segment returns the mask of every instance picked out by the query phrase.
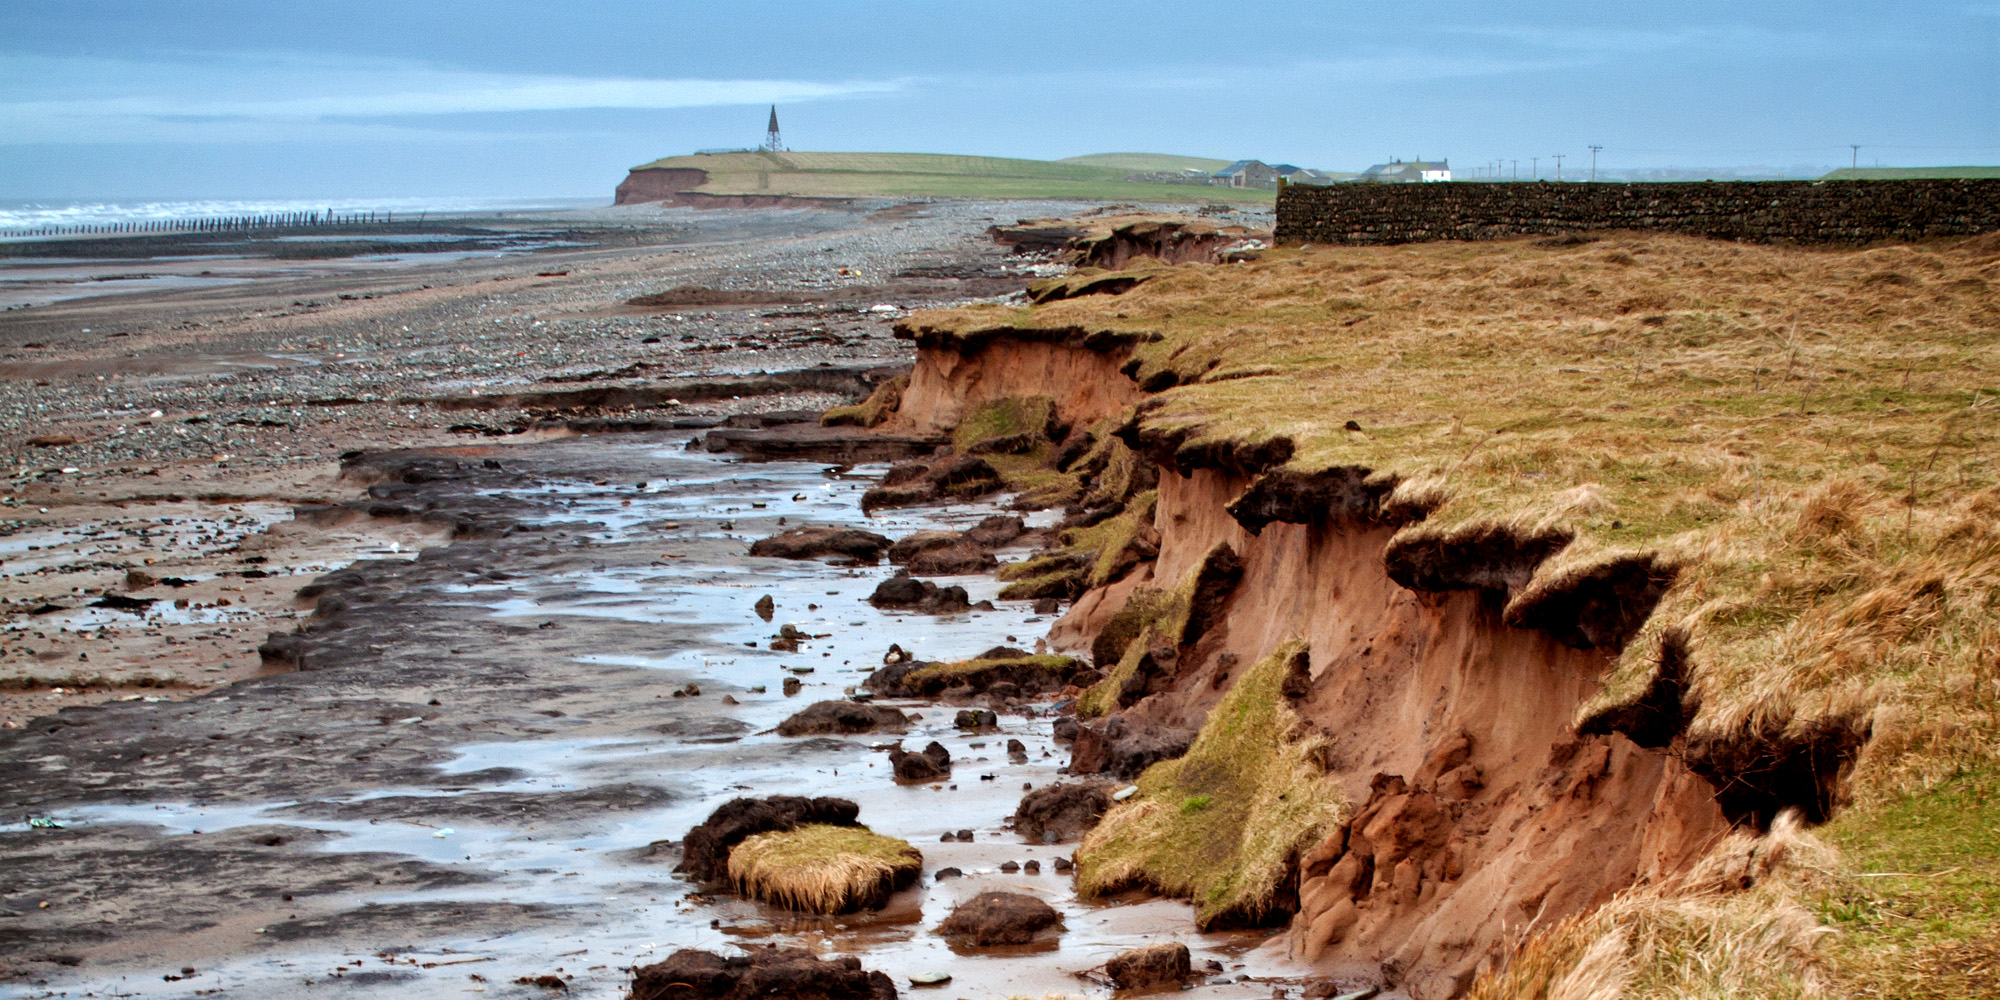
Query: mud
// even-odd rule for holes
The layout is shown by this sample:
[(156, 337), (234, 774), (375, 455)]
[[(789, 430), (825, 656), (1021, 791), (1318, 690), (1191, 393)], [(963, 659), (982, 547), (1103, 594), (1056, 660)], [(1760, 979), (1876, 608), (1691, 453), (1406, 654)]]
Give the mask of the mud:
[[(24, 859), (38, 874), (8, 896), (3, 958), (29, 996), (38, 980), (75, 991), (186, 963), (202, 972), (146, 994), (176, 996), (223, 985), (271, 996), (301, 995), (328, 978), (387, 993), (465, 981), (464, 961), (494, 983), (565, 967), (572, 995), (621, 995), (627, 967), (664, 947), (796, 942), (863, 955), (892, 972), (937, 967), (1008, 992), (1040, 994), (1077, 985), (1059, 970), (1089, 967), (1165, 926), (1191, 926), (1180, 903), (1080, 904), (1053, 874), (999, 874), (1001, 862), (1054, 858), (1004, 827), (1020, 783), (1046, 784), (1059, 764), (1042, 723), (995, 716), (1000, 735), (1026, 744), (1013, 759), (987, 748), (993, 728), (954, 735), (948, 715), (916, 702), (911, 731), (995, 782), (896, 784), (887, 757), (847, 737), (762, 735), (797, 707), (777, 691), (779, 678), (804, 679), (803, 697), (836, 697), (879, 660), (883, 631), (916, 650), (964, 656), (1032, 627), (1025, 603), (931, 620), (872, 610), (862, 600), (890, 570), (746, 556), (750, 543), (785, 519), (856, 525), (867, 482), (811, 466), (737, 466), (667, 439), (634, 437), (350, 458), (345, 489), (408, 485), (393, 503), (483, 526), (411, 558), (365, 561), (316, 581), (302, 631), (283, 633), (296, 667), (181, 701), (76, 707), (0, 736), (0, 751), (19, 766), (0, 809), (58, 817), (69, 829), (0, 828), (7, 857)], [(880, 914), (817, 922), (732, 897), (705, 898), (669, 873), (681, 837), (745, 784), (812, 795), (839, 787), (879, 831), (922, 841), (971, 824), (975, 841), (926, 847), (927, 863), (972, 874), (897, 894)], [(1032, 886), (1075, 927), (1062, 950), (1000, 963), (955, 954), (928, 930), (956, 900), (997, 884)], [(958, 507), (897, 516), (885, 534), (972, 529), (992, 508)], [(762, 649), (773, 629), (752, 608), (767, 593), (774, 619), (810, 636), (795, 654)], [(1223, 935), (1203, 940), (1223, 959), (1257, 942)], [(985, 598), (998, 584), (976, 576), (955, 582)], [(348, 508), (348, 525), (376, 518)]]

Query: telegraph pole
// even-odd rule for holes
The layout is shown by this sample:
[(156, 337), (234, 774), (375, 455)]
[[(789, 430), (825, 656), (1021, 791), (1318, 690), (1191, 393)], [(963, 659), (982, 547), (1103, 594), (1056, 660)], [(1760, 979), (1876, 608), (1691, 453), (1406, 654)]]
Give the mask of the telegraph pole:
[(1518, 182), (1518, 159), (1511, 160), (1512, 175), (1511, 180), (1517, 182)]
[(1552, 158), (1556, 161), (1556, 167), (1555, 182), (1561, 183), (1561, 172), (1562, 159), (1568, 154), (1552, 154)]
[(1590, 181), (1595, 183), (1595, 176), (1597, 157), (1598, 152), (1603, 148), (1601, 145), (1591, 145), (1588, 147), (1591, 151), (1592, 159), (1591, 164)]
[(1849, 144), (1852, 152), (1851, 165), (1851, 169), (1858, 169), (1858, 151), (1861, 145), (1855, 144)]
[(1539, 177), (1538, 172), (1538, 167), (1539, 157), (1531, 157), (1531, 180), (1538, 181)]

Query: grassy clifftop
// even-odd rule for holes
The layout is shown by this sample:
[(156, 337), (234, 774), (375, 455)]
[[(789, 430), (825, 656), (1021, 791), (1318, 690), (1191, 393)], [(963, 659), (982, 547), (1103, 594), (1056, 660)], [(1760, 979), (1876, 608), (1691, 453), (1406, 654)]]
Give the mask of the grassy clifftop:
[[(914, 316), (908, 327), (980, 338), (992, 330), (1066, 331), (1058, 340), (1135, 343), (1132, 378), (1158, 392), (1131, 417), (1128, 433), (1171, 462), (1286, 467), (1297, 473), (1362, 466), (1398, 509), (1429, 509), (1391, 543), (1445, 550), (1500, 536), (1559, 539), (1559, 551), (1509, 594), (1509, 615), (1638, 564), (1671, 581), (1581, 723), (1645, 705), (1671, 716), (1688, 743), (1812, 755), (1828, 733), (1849, 734), (1862, 747), (1821, 837), (1849, 851), (1784, 898), (1847, 933), (1821, 950), (1836, 958), (1836, 993), (1944, 996), (2000, 989), (2000, 870), (1988, 830), (1948, 819), (1967, 807), (1991, 816), (2000, 747), (2000, 237), (1842, 251), (1742, 245), (1679, 237), (1612, 235), (1599, 239), (1278, 250), (1253, 263), (1166, 268), (1133, 290), (1022, 308), (988, 305)], [(1776, 758), (1715, 759), (1725, 778), (1783, 766)], [(1957, 993), (1918, 990), (1916, 969), (1950, 970)]]
[(670, 157), (640, 165), (633, 170), (698, 169), (708, 172), (707, 181), (691, 191), (719, 195), (753, 194), (831, 197), (909, 197), (1062, 198), (1159, 202), (1270, 203), (1274, 192), (1193, 185), (1139, 183), (1125, 180), (1137, 167), (1074, 161), (1051, 161), (919, 153), (743, 152)]

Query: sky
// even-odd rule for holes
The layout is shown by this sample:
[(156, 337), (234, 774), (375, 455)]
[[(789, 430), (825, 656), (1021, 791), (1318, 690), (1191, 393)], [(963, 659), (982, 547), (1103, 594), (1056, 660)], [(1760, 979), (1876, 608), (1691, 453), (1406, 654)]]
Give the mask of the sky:
[(2000, 0), (1764, 0), (1312, 2), (841, 2), (683, 3), (676, 0), (309, 0), (0, 0), (0, 199), (424, 196), (606, 197), (631, 165), (700, 148), (756, 145), (773, 102), (792, 149), (933, 152), (1047, 158), (1111, 151), (1154, 151), (1354, 170), (1393, 158), (1449, 158), (1460, 173), (1490, 161), (1587, 163), (1594, 143), (1602, 169), (1681, 167), (1810, 171), (1847, 164), (1857, 143), (1862, 165), (2000, 164)]

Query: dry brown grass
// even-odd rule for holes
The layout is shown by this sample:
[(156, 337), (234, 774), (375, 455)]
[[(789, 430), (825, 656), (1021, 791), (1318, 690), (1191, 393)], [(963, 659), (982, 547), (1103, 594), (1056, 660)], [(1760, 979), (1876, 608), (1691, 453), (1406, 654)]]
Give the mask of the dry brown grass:
[(1734, 835), (1692, 871), (1671, 882), (1628, 890), (1592, 913), (1576, 915), (1528, 939), (1503, 971), (1482, 976), (1469, 993), (1470, 1000), (1691, 1000), (1695, 998), (1797, 998), (1823, 995), (1827, 978), (1819, 944), (1829, 933), (1800, 898), (1800, 883), (1830, 877), (1832, 852), (1799, 830), (1797, 816), (1787, 813), (1767, 836)]
[(942, 327), (1071, 326), (1160, 335), (1138, 347), (1141, 379), (1169, 369), (1188, 384), (1162, 393), (1147, 426), (1197, 428), (1191, 441), (1292, 439), (1295, 468), (1367, 465), (1440, 506), (1410, 533), (1444, 532), (1469, 522), (1567, 525), (1580, 540), (1537, 571), (1537, 584), (1629, 552), (1663, 552), (1686, 568), (1643, 635), (1628, 646), (1612, 687), (1624, 690), (1652, 664), (1664, 626), (1692, 624), (1699, 732), (1894, 705), (1859, 777), (1862, 789), (1907, 789), (1972, 757), (1992, 759), (2000, 674), (1990, 653), (2000, 636), (2000, 536), (1993, 528), (2000, 498), (2000, 260), (1990, 241), (1841, 251), (1746, 245), (1667, 236), (1614, 235), (1596, 243), (1557, 248), (1529, 241), (1276, 251), (1253, 265), (1185, 265), (1130, 292), (1017, 309), (989, 305), (922, 315), (914, 322)]
[[(1605, 560), (1656, 553), (1681, 571), (1641, 633), (1625, 647), (1595, 708), (1640, 689), (1670, 628), (1688, 636), (1693, 739), (1809, 731), (1832, 720), (1858, 719), (1873, 733), (1848, 781), (1850, 824), (1863, 824), (2000, 764), (2000, 238), (1861, 249), (1805, 249), (1617, 233), (1576, 247), (1528, 241), (1275, 251), (1253, 265), (1180, 266), (1121, 296), (1097, 296), (1024, 309), (983, 306), (917, 317), (913, 323), (949, 327), (1050, 326), (1137, 333), (1138, 380), (1176, 381), (1142, 417), (1148, 430), (1190, 430), (1189, 444), (1290, 439), (1296, 469), (1358, 464), (1399, 480), (1396, 502), (1432, 513), (1406, 533), (1441, 533), (1473, 524), (1562, 527), (1578, 540), (1538, 568), (1522, 593), (1564, 585)], [(1692, 897), (1685, 912), (1664, 895), (1582, 919), (1596, 943), (1607, 920), (1642, 927), (1720, 928), (1687, 961), (1730, 964), (1759, 920), (1749, 898)], [(1843, 970), (1888, 968), (1910, 955), (1957, 954), (1958, 934), (1941, 920), (1897, 938), (1866, 927), (1842, 942)], [(1633, 935), (1621, 951), (1638, 982), (1673, 965), (1627, 960), (1645, 942)], [(1938, 846), (1940, 870), (1970, 857), (1970, 833)], [(1988, 863), (1979, 872), (1967, 898), (1992, 899), (1994, 876)], [(1611, 961), (1583, 946), (1555, 964)], [(1980, 928), (1994, 925), (1991, 912), (1960, 907)], [(1862, 991), (1843, 971), (1828, 990)], [(1548, 944), (1521, 962), (1552, 961)]]
[(921, 870), (922, 854), (905, 841), (874, 834), (868, 828), (810, 824), (790, 830), (753, 835), (730, 849), (727, 874), (743, 894), (795, 910), (829, 915), (882, 904), (890, 893), (911, 883)]

